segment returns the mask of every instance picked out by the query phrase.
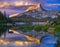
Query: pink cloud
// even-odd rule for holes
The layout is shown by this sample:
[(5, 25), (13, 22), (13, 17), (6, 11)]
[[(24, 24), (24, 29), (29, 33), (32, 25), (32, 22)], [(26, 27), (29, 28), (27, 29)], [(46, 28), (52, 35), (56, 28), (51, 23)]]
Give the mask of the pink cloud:
[(0, 8), (4, 8), (12, 6), (18, 6), (29, 5), (33, 5), (33, 3), (26, 2), (22, 1), (15, 1), (13, 2), (0, 2)]

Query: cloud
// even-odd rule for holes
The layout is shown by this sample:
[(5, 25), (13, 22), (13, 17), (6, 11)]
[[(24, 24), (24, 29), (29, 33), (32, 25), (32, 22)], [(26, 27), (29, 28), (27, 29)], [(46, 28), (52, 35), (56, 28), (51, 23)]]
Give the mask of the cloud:
[(43, 8), (46, 10), (60, 10), (60, 4), (44, 4)]
[[(50, 10), (50, 9), (54, 10), (52, 9), (58, 9), (59, 8), (60, 9), (58, 6), (60, 6), (60, 0), (0, 0), (0, 9), (1, 9), (4, 8), (2, 9), (7, 8), (8, 9), (4, 9), (8, 12), (6, 13), (12, 13), (10, 14), (16, 13), (20, 13), (20, 10), (21, 12), (23, 8), (25, 11), (26, 7), (20, 7), (22, 6), (26, 5), (24, 6), (30, 5), (34, 5), (38, 3), (41, 3), (43, 8)], [(2, 10), (2, 11), (3, 11), (4, 10)]]
[(6, 2), (2, 2), (4, 3), (0, 2), (0, 8), (6, 7), (10, 6), (10, 4)]
[(16, 1), (12, 2), (0, 2), (0, 8), (5, 8), (3, 7), (7, 8), (6, 7), (14, 6), (18, 6), (29, 5), (33, 5), (33, 3), (26, 2), (22, 1), (18, 2), (20, 1)]
[(28, 5), (32, 5), (32, 4), (27, 2), (21, 1), (20, 2), (16, 1), (10, 4), (13, 5), (17, 6)]
[(46, 6), (60, 6), (60, 4), (46, 4)]

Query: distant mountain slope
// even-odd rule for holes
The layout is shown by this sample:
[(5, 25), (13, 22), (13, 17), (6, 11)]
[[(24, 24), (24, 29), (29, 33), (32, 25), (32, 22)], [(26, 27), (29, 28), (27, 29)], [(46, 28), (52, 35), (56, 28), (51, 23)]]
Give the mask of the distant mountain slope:
[(13, 19), (15, 21), (20, 21), (25, 20), (28, 21), (26, 20), (31, 21), (29, 20), (34, 21), (44, 21), (48, 20), (48, 17), (56, 17), (56, 13), (57, 15), (58, 11), (48, 11), (44, 9), (41, 5), (42, 4), (38, 4), (31, 6), (26, 9), (24, 13), (19, 14), (13, 17), (10, 18)]

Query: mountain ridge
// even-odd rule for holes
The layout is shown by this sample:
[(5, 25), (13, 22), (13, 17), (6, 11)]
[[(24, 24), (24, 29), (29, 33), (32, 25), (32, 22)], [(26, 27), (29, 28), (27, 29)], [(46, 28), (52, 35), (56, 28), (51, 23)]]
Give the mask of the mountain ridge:
[[(25, 18), (26, 20), (29, 20), (28, 17), (30, 17), (30, 21), (32, 19), (33, 20), (34, 19), (34, 20), (37, 20), (40, 21), (42, 19), (43, 20), (43, 19), (46, 19), (47, 21), (48, 17), (54, 18), (58, 16), (56, 15), (58, 13), (58, 11), (48, 11), (43, 8), (41, 5), (41, 4), (37, 4), (33, 6), (28, 7), (28, 9), (26, 9), (27, 11), (23, 12), (23, 13), (17, 15), (18, 16), (12, 17), (13, 20), (15, 20), (16, 19), (18, 21), (21, 20), (21, 16), (23, 16), (23, 18), (22, 19), (24, 19)], [(24, 15), (26, 15), (24, 16)], [(37, 7), (36, 6), (37, 6)], [(36, 8), (35, 8), (36, 7)], [(26, 17), (25, 17), (26, 16)]]

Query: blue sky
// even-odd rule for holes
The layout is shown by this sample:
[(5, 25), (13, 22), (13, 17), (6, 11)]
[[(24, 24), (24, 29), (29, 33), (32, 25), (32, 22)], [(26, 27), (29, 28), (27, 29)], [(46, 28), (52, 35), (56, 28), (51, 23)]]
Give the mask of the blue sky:
[(44, 1), (42, 0), (42, 4), (43, 8), (45, 8), (47, 10), (60, 10), (60, 0), (46, 0)]
[[(39, 3), (41, 4), (43, 8), (49, 11), (50, 10), (60, 10), (60, 0), (0, 0), (0, 11), (2, 11), (6, 10), (8, 13), (9, 14), (20, 13), (24, 11), (20, 9), (22, 8), (19, 9), (19, 7), (26, 5), (33, 5)], [(13, 8), (14, 8), (14, 9), (13, 10)]]

